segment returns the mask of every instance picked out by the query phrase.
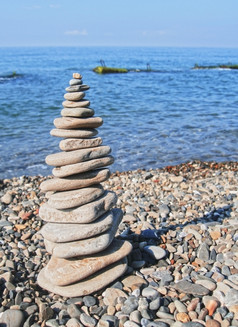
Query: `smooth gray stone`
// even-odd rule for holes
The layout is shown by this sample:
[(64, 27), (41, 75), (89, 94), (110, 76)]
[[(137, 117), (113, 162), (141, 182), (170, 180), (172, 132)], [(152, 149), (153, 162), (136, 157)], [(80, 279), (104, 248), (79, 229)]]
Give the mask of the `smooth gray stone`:
[(67, 100), (72, 101), (78, 101), (84, 98), (85, 94), (84, 92), (72, 92), (64, 94), (64, 98)]
[(55, 178), (47, 180), (41, 183), (40, 187), (43, 192), (52, 191), (66, 191), (78, 189), (94, 185), (102, 182), (108, 179), (110, 175), (110, 170), (108, 169), (99, 169), (97, 170), (91, 171), (63, 178)]
[(48, 204), (52, 207), (58, 209), (66, 209), (80, 206), (93, 201), (99, 197), (104, 193), (104, 191), (103, 187), (99, 184), (93, 186), (76, 190), (61, 192), (57, 192), (50, 195), (48, 199)]
[(45, 240), (45, 246), (47, 251), (54, 256), (60, 258), (71, 258), (79, 256), (83, 256), (92, 254), (100, 252), (106, 249), (111, 243), (116, 233), (119, 224), (120, 224), (122, 217), (122, 211), (119, 209), (114, 209), (114, 215), (115, 219), (114, 219), (112, 227), (108, 230), (102, 234), (86, 239), (77, 241), (65, 243), (56, 243)]
[(60, 141), (59, 146), (62, 151), (69, 151), (81, 149), (86, 148), (96, 147), (101, 145), (102, 144), (102, 140), (101, 137), (96, 137), (98, 138), (82, 139), (77, 139), (71, 138), (65, 139)]
[(211, 291), (201, 285), (196, 284), (189, 282), (185, 280), (182, 280), (172, 286), (174, 288), (180, 292), (185, 293), (196, 295), (200, 295), (201, 296), (206, 295)]
[(228, 280), (229, 280), (235, 284), (238, 285), (238, 273), (231, 275), (228, 276)]
[(55, 128), (50, 131), (50, 134), (53, 136), (65, 138), (89, 138), (97, 135), (98, 133), (99, 132), (95, 129), (61, 129)]
[(92, 129), (100, 127), (103, 123), (103, 121), (101, 117), (97, 117), (93, 116), (95, 117), (78, 118), (72, 117), (59, 117), (54, 119), (54, 124), (56, 128), (61, 129), (89, 129), (93, 128)]
[(110, 265), (122, 259), (128, 255), (132, 249), (132, 245), (127, 241), (121, 241), (114, 239), (108, 248), (98, 253), (91, 255), (84, 256), (67, 259), (57, 258), (52, 256), (49, 262), (46, 267), (47, 278), (51, 283), (56, 285), (61, 286), (69, 285), (84, 279), (90, 276), (100, 270), (105, 268)]
[(5, 311), (4, 311), (0, 319), (0, 323), (4, 324), (4, 326), (11, 327), (22, 327), (25, 320), (23, 312), (19, 310), (9, 309)]
[(88, 326), (92, 327), (96, 326), (97, 322), (98, 321), (94, 318), (90, 316), (85, 313), (82, 313), (80, 316), (80, 320), (83, 324), (84, 326)]
[(238, 290), (234, 289), (230, 289), (227, 293), (226, 291), (225, 298), (225, 307), (226, 305), (229, 309), (229, 307), (234, 305), (238, 305)]
[(82, 83), (82, 79), (76, 79), (74, 78), (70, 80), (69, 83), (70, 86), (77, 85), (81, 85)]
[(81, 173), (94, 170), (95, 169), (104, 167), (110, 165), (114, 162), (114, 158), (111, 156), (107, 156), (105, 157), (99, 158), (79, 163), (64, 166), (60, 167), (57, 167), (52, 170), (52, 174), (57, 177), (66, 177), (72, 175)]
[(48, 203), (43, 204), (40, 208), (39, 212), (39, 216), (40, 216), (42, 220), (49, 222), (58, 223), (69, 223), (73, 224), (76, 223), (80, 224), (89, 223), (95, 220), (109, 210), (115, 205), (117, 201), (117, 197), (115, 193), (110, 191), (106, 191), (102, 196), (91, 202), (81, 206), (75, 208), (69, 209), (64, 209), (60, 210), (50, 207)]
[(40, 232), (44, 238), (52, 242), (58, 243), (62, 243), (74, 241), (92, 237), (102, 233), (109, 229), (112, 225), (113, 221), (113, 212), (109, 211), (103, 215), (98, 218), (97, 220), (92, 223), (86, 224), (72, 224), (66, 223), (68, 224), (54, 223), (48, 223), (44, 225)]
[(85, 84), (80, 84), (82, 85), (74, 85), (70, 86), (65, 89), (68, 92), (74, 92), (85, 91), (89, 89), (90, 88), (89, 86)]
[(45, 159), (45, 161), (48, 165), (57, 166), (57, 167), (69, 165), (78, 163), (106, 156), (111, 152), (111, 148), (108, 146), (97, 146), (99, 147), (81, 149), (68, 152), (60, 152), (48, 155)]
[(122, 275), (126, 271), (127, 267), (127, 261), (125, 257), (124, 259), (115, 263), (93, 275), (80, 282), (67, 286), (58, 286), (54, 285), (48, 281), (45, 272), (45, 267), (41, 270), (38, 276), (38, 284), (43, 288), (49, 291), (62, 296), (69, 297), (73, 297), (91, 294), (101, 289), (109, 284)]
[(63, 105), (64, 108), (73, 108), (88, 107), (90, 105), (90, 101), (89, 101), (85, 99), (77, 101), (71, 101), (67, 100), (63, 101), (62, 105)]
[(155, 259), (159, 260), (165, 257), (166, 256), (166, 252), (165, 250), (158, 246), (148, 245), (149, 246), (145, 246), (143, 250), (147, 253), (152, 257)]
[(200, 259), (206, 262), (207, 261), (209, 260), (210, 254), (208, 245), (206, 243), (202, 243), (199, 247), (198, 249), (197, 256)]
[(83, 108), (65, 108), (61, 110), (61, 116), (66, 117), (78, 117), (76, 118), (90, 117), (94, 115), (94, 110), (89, 108), (85, 108), (81, 107)]

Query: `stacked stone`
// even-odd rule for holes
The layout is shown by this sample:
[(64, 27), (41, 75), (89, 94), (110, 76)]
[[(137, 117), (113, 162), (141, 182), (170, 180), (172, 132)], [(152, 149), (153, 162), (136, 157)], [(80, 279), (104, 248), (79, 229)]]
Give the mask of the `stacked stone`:
[(89, 108), (90, 102), (84, 99), (85, 92), (90, 87), (83, 84), (81, 75), (75, 72), (64, 97), (63, 108), (61, 112), (62, 117), (54, 119), (54, 124), (56, 128), (51, 131), (51, 135), (64, 138), (59, 144), (61, 152), (46, 156), (46, 163), (56, 167), (52, 170), (54, 178), (43, 182), (40, 187), (42, 191), (47, 192), (48, 202), (42, 205), (39, 212), (41, 219), (47, 222), (41, 230), (43, 236), (46, 249), (52, 256), (48, 264), (39, 273), (38, 282), (41, 287), (51, 292), (68, 297), (80, 296), (92, 293), (111, 283), (125, 272), (127, 268), (126, 257), (131, 250), (131, 246), (129, 242), (115, 239), (115, 235), (122, 218), (122, 210), (114, 208), (117, 198), (114, 192), (105, 191), (100, 183), (108, 179), (110, 174), (109, 168), (104, 168), (113, 163), (113, 157), (109, 155), (111, 150), (109, 146), (103, 146), (101, 137), (95, 137), (98, 133), (96, 128), (101, 126), (103, 122), (101, 117), (94, 117), (94, 110)]

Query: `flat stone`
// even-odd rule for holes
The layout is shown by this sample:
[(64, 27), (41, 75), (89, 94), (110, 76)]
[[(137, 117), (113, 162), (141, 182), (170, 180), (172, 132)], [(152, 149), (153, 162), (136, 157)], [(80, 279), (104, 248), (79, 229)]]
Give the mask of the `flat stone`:
[(181, 312), (185, 313), (187, 312), (187, 308), (181, 301), (177, 300), (175, 300), (174, 303), (177, 310), (177, 311), (181, 313)]
[(64, 100), (62, 104), (64, 108), (73, 108), (88, 107), (90, 105), (90, 101), (83, 99), (85, 100), (74, 101)]
[(221, 323), (218, 321), (214, 319), (209, 319), (211, 320), (207, 320), (206, 325), (206, 327), (221, 327)]
[(82, 80), (80, 79), (76, 79), (74, 78), (70, 80), (69, 83), (70, 86), (74, 85), (78, 85), (82, 84)]
[(103, 195), (91, 202), (81, 206), (75, 208), (63, 209), (59, 210), (51, 207), (48, 203), (43, 204), (40, 208), (39, 213), (40, 218), (45, 221), (49, 222), (60, 223), (75, 223), (80, 224), (89, 223), (95, 220), (109, 210), (115, 205), (117, 201), (117, 197), (115, 193), (110, 191), (105, 191)]
[(70, 92), (72, 93), (68, 93), (64, 94), (64, 98), (67, 100), (72, 101), (78, 101), (82, 99), (84, 99), (82, 98), (86, 95), (85, 94), (84, 92)]
[(225, 304), (229, 309), (229, 307), (234, 305), (238, 305), (238, 290), (232, 289), (228, 291), (225, 295)]
[(67, 242), (89, 238), (95, 235), (101, 234), (107, 230), (112, 226), (113, 220), (113, 212), (109, 211), (103, 215), (98, 218), (97, 220), (92, 223), (88, 224), (71, 224), (49, 223), (45, 224), (41, 230), (41, 234), (42, 234), (44, 238), (52, 242), (58, 243), (62, 243)]
[(1, 202), (3, 202), (5, 204), (10, 204), (13, 198), (11, 194), (8, 192), (1, 197)]
[(68, 129), (87, 128), (95, 128), (100, 127), (103, 123), (103, 121), (101, 117), (95, 117), (83, 118), (65, 117), (55, 118), (54, 123), (55, 127), (61, 129)]
[(81, 107), (83, 108), (65, 108), (61, 110), (61, 115), (64, 117), (80, 117), (78, 118), (86, 117), (90, 117), (94, 115), (94, 110), (89, 108), (85, 108)]
[(80, 84), (82, 85), (76, 85), (70, 86), (65, 89), (67, 92), (74, 92), (85, 91), (89, 89), (90, 88), (89, 86), (85, 84)]
[(38, 283), (42, 288), (54, 293), (58, 294), (62, 296), (71, 297), (75, 297), (90, 294), (99, 290), (111, 283), (118, 278), (126, 271), (127, 267), (127, 262), (126, 258), (125, 258), (107, 267), (93, 275), (85, 279), (80, 282), (66, 286), (58, 286), (51, 283), (47, 278), (47, 273), (45, 273), (45, 268), (41, 270), (38, 276)]
[(104, 193), (104, 191), (103, 187), (99, 184), (90, 187), (76, 190), (61, 192), (57, 192), (50, 195), (48, 201), (49, 206), (50, 206), (57, 209), (66, 209), (80, 206), (93, 201), (99, 197)]
[(86, 307), (90, 307), (96, 305), (97, 301), (95, 297), (93, 296), (87, 295), (89, 296), (84, 296), (83, 298), (83, 302)]
[(52, 257), (46, 267), (45, 272), (48, 280), (53, 284), (61, 286), (68, 285), (76, 282), (80, 280), (84, 279), (102, 269), (120, 260), (128, 255), (132, 249), (132, 245), (127, 241), (120, 241), (115, 239), (110, 245), (107, 249), (97, 254), (89, 256), (76, 258), (72, 259), (61, 259)]
[(96, 137), (98, 138), (82, 139), (77, 139), (71, 138), (65, 139), (60, 141), (59, 146), (62, 151), (69, 151), (87, 148), (96, 147), (102, 144), (102, 138), (100, 137)]
[(122, 281), (122, 284), (126, 287), (128, 287), (132, 289), (132, 290), (136, 288), (141, 288), (139, 287), (143, 286), (147, 285), (146, 279), (145, 281), (142, 277), (134, 275), (133, 275), (125, 277)]
[(83, 326), (79, 321), (77, 318), (72, 318), (68, 320), (66, 324), (66, 327), (83, 327)]
[(82, 313), (80, 316), (80, 320), (83, 324), (83, 326), (88, 327), (92, 327), (96, 326), (97, 322), (98, 321), (94, 318), (85, 313)]
[(160, 247), (158, 246), (148, 245), (150, 246), (146, 246), (142, 249), (152, 257), (158, 260), (159, 260), (165, 257), (166, 255), (166, 251)]
[(238, 285), (238, 274), (237, 273), (229, 276), (228, 275), (228, 280), (229, 280), (235, 284)]
[(114, 162), (114, 158), (111, 156), (107, 156), (105, 157), (91, 160), (79, 163), (64, 166), (60, 167), (57, 167), (52, 170), (52, 174), (57, 177), (64, 177), (85, 172), (110, 165)]
[(198, 249), (197, 256), (200, 259), (206, 262), (207, 261), (208, 261), (210, 256), (209, 249), (208, 245), (206, 243), (202, 243), (199, 247)]
[(171, 182), (176, 183), (181, 183), (183, 180), (183, 176), (170, 175), (169, 177), (171, 181)]
[(95, 136), (98, 134), (98, 131), (95, 129), (58, 129), (52, 129), (49, 133), (53, 136), (67, 138), (87, 138)]
[(127, 298), (128, 298), (128, 296), (124, 291), (117, 288), (107, 288), (105, 292), (103, 294), (103, 301), (105, 305), (115, 306), (117, 303), (118, 297)]
[(153, 300), (157, 298), (158, 298), (159, 294), (159, 292), (155, 289), (151, 287), (146, 287), (144, 288), (143, 288), (142, 292), (142, 296), (149, 299), (153, 299)]
[(124, 324), (124, 327), (137, 327), (142, 326), (140, 325), (135, 322), (127, 320)]
[(210, 292), (208, 289), (203, 286), (191, 283), (185, 280), (182, 280), (172, 286), (174, 288), (180, 292), (186, 294), (186, 293), (190, 294), (197, 295), (201, 296), (206, 295)]
[(108, 179), (110, 175), (110, 173), (109, 169), (99, 169), (97, 170), (88, 172), (63, 178), (56, 178), (50, 179), (41, 183), (40, 187), (43, 192), (52, 191), (65, 191), (78, 189), (90, 186), (96, 184), (100, 183)]
[(196, 282), (195, 283), (203, 286), (211, 291), (215, 290), (217, 286), (216, 283), (209, 280), (196, 280)]
[(73, 73), (73, 79), (80, 79), (81, 80), (82, 79), (82, 75), (78, 73)]
[(4, 311), (1, 316), (0, 319), (0, 323), (5, 325), (2, 326), (13, 327), (22, 327), (25, 320), (23, 312), (19, 310), (9, 309), (5, 311)]
[(61, 152), (53, 154), (47, 156), (45, 160), (48, 165), (57, 166), (62, 166), (74, 164), (81, 162), (106, 156), (111, 152), (111, 148), (108, 146), (98, 146), (98, 147), (82, 149), (72, 151), (68, 152)]
[(72, 242), (64, 243), (57, 243), (51, 242), (45, 239), (45, 246), (47, 251), (52, 254), (56, 257), (63, 258), (70, 258), (79, 256), (83, 256), (92, 254), (97, 253), (106, 249), (111, 243), (116, 233), (118, 226), (120, 223), (123, 215), (121, 209), (113, 209), (114, 220), (113, 221), (112, 227), (102, 234), (90, 238)]

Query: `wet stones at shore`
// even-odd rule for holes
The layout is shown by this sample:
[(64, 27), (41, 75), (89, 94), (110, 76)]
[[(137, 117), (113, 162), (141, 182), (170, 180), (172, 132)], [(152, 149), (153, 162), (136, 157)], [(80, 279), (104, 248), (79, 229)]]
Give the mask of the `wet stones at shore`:
[[(64, 151), (46, 156), (46, 163), (55, 167), (52, 171), (54, 178), (42, 183), (41, 190), (54, 192), (48, 195), (48, 202), (40, 206), (39, 215), (47, 224), (41, 229), (46, 249), (52, 256), (45, 268), (41, 270), (38, 276), (38, 284), (44, 289), (62, 296), (72, 297), (90, 294), (100, 289), (115, 280), (126, 271), (127, 267), (126, 257), (131, 250), (131, 245), (126, 241), (115, 242), (111, 246), (122, 217), (122, 211), (118, 209), (111, 209), (116, 205), (117, 197), (115, 193), (103, 189), (100, 183), (108, 179), (110, 171), (102, 168), (113, 163), (113, 157), (108, 155), (111, 151), (110, 147), (101, 145), (101, 138), (91, 138), (97, 134), (96, 128), (102, 125), (102, 117), (93, 117), (94, 111), (88, 108), (90, 102), (84, 99), (85, 93), (78, 90), (88, 90), (87, 85), (82, 84), (82, 75), (75, 73), (63, 98), (67, 99), (63, 103), (62, 117), (54, 119), (54, 124), (56, 128), (51, 131), (51, 135), (67, 138), (61, 142)], [(113, 255), (109, 254), (107, 250), (109, 246), (113, 248)], [(95, 254), (94, 258), (89, 256)]]
[[(103, 188), (114, 191), (118, 197), (118, 206), (125, 212), (117, 234), (116, 240), (128, 240), (133, 249), (128, 257), (128, 268), (125, 276), (119, 277), (117, 282), (112, 282), (110, 286), (87, 296), (69, 298), (46, 292), (35, 283), (40, 270), (50, 262), (51, 258), (45, 249), (42, 237), (39, 231), (44, 223), (39, 217), (39, 207), (47, 200), (39, 189), (39, 184), (46, 179), (42, 177), (21, 177), (0, 181), (0, 199), (6, 194), (10, 195), (7, 203), (1, 201), (0, 235), (1, 239), (0, 256), (0, 324), (7, 322), (20, 310), (21, 320), (19, 324), (24, 320), (25, 326), (94, 326), (161, 326), (165, 327), (192, 326), (237, 326), (238, 321), (237, 306), (237, 296), (238, 288), (237, 275), (238, 205), (237, 201), (238, 165), (234, 163), (205, 163), (193, 162), (188, 164), (147, 171), (140, 170), (112, 174), (111, 178), (103, 183)], [(183, 281), (189, 282), (190, 290), (194, 287), (201, 285), (210, 292), (206, 295), (187, 294)], [(152, 253), (145, 252), (148, 247), (155, 252), (155, 247), (165, 250), (165, 257), (156, 260)], [(162, 204), (166, 204), (169, 209), (168, 213), (162, 212)], [(90, 255), (92, 266), (97, 253)], [(54, 258), (58, 261), (66, 259)], [(81, 255), (78, 259), (85, 260)]]

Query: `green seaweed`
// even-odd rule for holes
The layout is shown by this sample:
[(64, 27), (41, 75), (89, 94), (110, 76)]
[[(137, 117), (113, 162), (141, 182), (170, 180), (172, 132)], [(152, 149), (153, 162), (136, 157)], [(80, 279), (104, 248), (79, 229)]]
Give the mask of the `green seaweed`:
[(218, 68), (223, 69), (238, 69), (238, 65), (236, 64), (222, 64), (216, 65), (206, 66), (195, 64), (193, 68), (194, 69), (220, 69)]
[(102, 66), (98, 66), (94, 68), (93, 71), (99, 74), (103, 74), (116, 73), (127, 73), (128, 71), (127, 69), (123, 68), (114, 68)]

